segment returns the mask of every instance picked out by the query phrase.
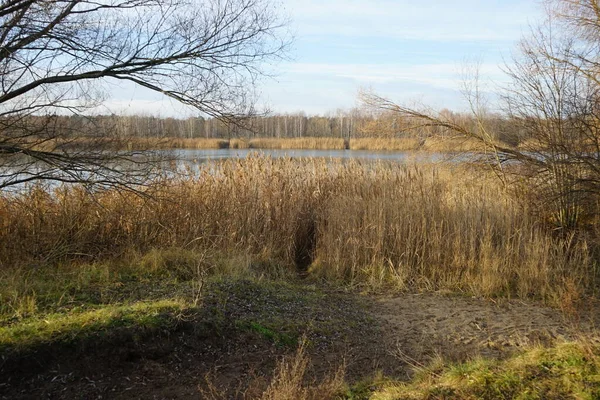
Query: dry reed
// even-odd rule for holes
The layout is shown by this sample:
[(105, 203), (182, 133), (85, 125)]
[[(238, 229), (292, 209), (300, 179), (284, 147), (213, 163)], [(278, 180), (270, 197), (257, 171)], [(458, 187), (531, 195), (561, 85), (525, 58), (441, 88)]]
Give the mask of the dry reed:
[(420, 147), (420, 140), (417, 138), (357, 138), (355, 139), (350, 139), (349, 144), (350, 150), (372, 150), (379, 151), (383, 150), (398, 151), (407, 151), (418, 150)]
[(362, 138), (350, 139), (349, 146), (350, 150), (372, 150), (379, 151), (383, 150), (396, 151), (420, 151), (443, 152), (476, 152), (482, 150), (482, 144), (475, 139), (460, 137), (445, 138), (439, 137), (434, 137), (423, 139), (413, 138)]
[[(339, 399), (347, 385), (344, 380), (345, 367), (343, 363), (336, 370), (332, 370), (319, 380), (311, 379), (312, 365), (306, 351), (307, 344), (304, 338), (296, 352), (283, 358), (278, 361), (268, 384), (265, 388), (264, 378), (259, 377), (250, 382), (249, 387), (242, 393), (237, 393), (238, 397), (248, 400), (328, 400)], [(213, 381), (212, 377), (208, 375), (204, 384), (199, 385), (199, 390), (202, 397), (211, 400), (221, 400), (234, 397), (233, 393), (228, 393), (217, 388)]]
[(301, 138), (257, 138), (250, 141), (250, 148), (275, 149), (308, 149), (312, 150), (316, 149), (333, 150), (337, 149), (341, 150), (345, 149), (345, 144), (344, 139), (338, 138), (326, 138), (305, 137)]
[(377, 290), (392, 289), (464, 291), (485, 296), (507, 295), (557, 301), (591, 285), (590, 258), (586, 243), (572, 238), (555, 238), (542, 227), (525, 205), (499, 187), (484, 171), (470, 171), (467, 166), (404, 165), (393, 163), (334, 162), (315, 159), (275, 159), (257, 156), (251, 158), (204, 165), (195, 176), (166, 179), (147, 189), (153, 200), (111, 190), (90, 195), (84, 188), (61, 188), (51, 192), (35, 186), (22, 195), (0, 196), (0, 267), (4, 270), (69, 262), (117, 259), (131, 253), (145, 254), (154, 249), (181, 249), (247, 255), (251, 258), (289, 269), (309, 267), (309, 275)]
[(145, 150), (168, 149), (180, 148), (185, 149), (220, 149), (229, 147), (229, 141), (225, 139), (186, 138), (131, 138), (124, 142), (129, 150)]
[(156, 149), (170, 149), (174, 148), (191, 149), (221, 149), (225, 148), (240, 149), (252, 148), (261, 149), (345, 149), (344, 140), (336, 138), (322, 138), (307, 137), (303, 138), (257, 138), (249, 140), (236, 138), (232, 139), (179, 138), (132, 138), (122, 142), (129, 149), (143, 150)]

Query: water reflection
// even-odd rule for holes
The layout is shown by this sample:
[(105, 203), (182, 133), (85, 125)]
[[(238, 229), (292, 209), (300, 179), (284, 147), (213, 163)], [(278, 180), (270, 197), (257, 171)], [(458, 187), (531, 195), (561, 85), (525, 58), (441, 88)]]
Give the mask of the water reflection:
[[(315, 158), (344, 161), (349, 160), (380, 161), (407, 163), (433, 163), (449, 161), (458, 162), (473, 160), (475, 154), (463, 153), (440, 153), (411, 151), (407, 152), (391, 151), (351, 150), (307, 150), (285, 149), (175, 149), (171, 150), (160, 150), (139, 154), (130, 161), (115, 161), (109, 164), (110, 170), (128, 177), (134, 182), (152, 176), (176, 176), (181, 173), (190, 174), (197, 174), (209, 163), (229, 159), (242, 159), (253, 155), (266, 156), (276, 158), (302, 158), (306, 159)], [(59, 187), (61, 183), (73, 178), (73, 170), (68, 174), (63, 172), (54, 166), (43, 163), (39, 164), (28, 162), (26, 168), (16, 168), (9, 164), (0, 169), (0, 183), (5, 182), (24, 180), (30, 176), (42, 177), (27, 183), (22, 183), (0, 187), (2, 192), (20, 192), (32, 185), (39, 185), (42, 181), (47, 188), (52, 189)], [(110, 174), (95, 176), (93, 170), (76, 171), (81, 182), (98, 180), (98, 178), (111, 180)]]
[[(297, 158), (319, 158), (342, 159), (388, 160), (398, 161), (425, 162), (435, 162), (444, 161), (458, 156), (453, 156), (447, 153), (417, 152), (371, 151), (372, 150), (303, 150), (287, 149), (283, 150), (277, 149), (177, 149), (173, 150), (168, 150), (168, 157), (175, 160), (201, 162), (234, 158), (245, 158), (251, 154), (256, 154), (268, 156), (276, 158), (286, 157)], [(463, 158), (464, 154), (459, 157)]]

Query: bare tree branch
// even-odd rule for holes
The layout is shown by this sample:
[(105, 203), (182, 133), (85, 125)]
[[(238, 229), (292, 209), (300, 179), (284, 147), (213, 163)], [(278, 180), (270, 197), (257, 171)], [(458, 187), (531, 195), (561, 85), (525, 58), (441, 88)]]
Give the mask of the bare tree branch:
[[(109, 133), (61, 131), (59, 126), (44, 125), (41, 116), (46, 115), (49, 122), (53, 113), (83, 115), (103, 100), (102, 85), (110, 79), (131, 82), (167, 96), (196, 109), (200, 113), (231, 122), (246, 120), (254, 111), (255, 86), (260, 78), (268, 74), (263, 67), (266, 62), (282, 57), (290, 39), (285, 30), (286, 21), (280, 18), (275, 4), (267, 0), (5, 0), (0, 4), (0, 169), (14, 164), (17, 156), (21, 167), (29, 159), (30, 167), (44, 163), (53, 167), (38, 175), (42, 180), (55, 177), (60, 181), (80, 180), (90, 182), (91, 173), (101, 176), (100, 182), (122, 179), (127, 184), (143, 182), (142, 174), (134, 173), (135, 179), (126, 178), (123, 170), (108, 167), (116, 155), (99, 145), (119, 139)], [(59, 143), (71, 140), (75, 136), (85, 136), (88, 144), (83, 151), (61, 150)], [(35, 179), (35, 175), (22, 179), (10, 179), (10, 173), (0, 184), (2, 188)], [(120, 153), (118, 159), (138, 162), (137, 156)]]

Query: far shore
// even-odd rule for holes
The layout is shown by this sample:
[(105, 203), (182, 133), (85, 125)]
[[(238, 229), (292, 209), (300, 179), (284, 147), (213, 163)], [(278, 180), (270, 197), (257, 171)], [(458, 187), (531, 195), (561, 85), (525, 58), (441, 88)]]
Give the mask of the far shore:
[(236, 138), (232, 139), (178, 138), (132, 138), (125, 141), (126, 148), (130, 150), (175, 149), (285, 149), (312, 150), (343, 150), (402, 151), (450, 152), (477, 152), (485, 150), (483, 144), (473, 138), (459, 137), (433, 137), (424, 139), (414, 138), (355, 138), (351, 139), (335, 138), (304, 137), (302, 138), (262, 138), (246, 139)]

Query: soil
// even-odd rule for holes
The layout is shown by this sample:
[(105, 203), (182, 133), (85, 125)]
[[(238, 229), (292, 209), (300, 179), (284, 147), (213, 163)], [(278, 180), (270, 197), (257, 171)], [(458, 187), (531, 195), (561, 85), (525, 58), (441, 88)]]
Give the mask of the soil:
[(435, 357), (440, 356), (449, 361), (461, 361), (478, 356), (493, 358), (502, 358), (514, 353), (517, 349), (538, 345), (546, 346), (561, 340), (573, 340), (583, 335), (594, 340), (599, 315), (592, 311), (599, 308), (588, 308), (584, 315), (568, 316), (555, 309), (533, 303), (511, 300), (492, 301), (487, 299), (431, 294), (406, 294), (398, 297), (378, 300), (377, 315), (387, 326), (387, 339), (392, 345), (394, 355), (410, 364), (418, 364)]
[(267, 286), (249, 282), (220, 283), (210, 290), (200, 311), (186, 318), (174, 329), (142, 338), (133, 335), (99, 346), (92, 345), (39, 349), (13, 364), (5, 362), (0, 373), (0, 399), (205, 399), (211, 386), (224, 394), (223, 398), (250, 398), (265, 388), (278, 360), (294, 352), (302, 338), (307, 340), (312, 366), (308, 379), (318, 379), (345, 363), (347, 382), (352, 382), (372, 376), (377, 370), (397, 379), (409, 378), (413, 370), (438, 355), (454, 361), (476, 356), (503, 357), (524, 346), (535, 344), (549, 344), (556, 340), (595, 335), (593, 311), (577, 319), (565, 317), (559, 310), (521, 301), (500, 301), (436, 294), (405, 294), (393, 297), (374, 297), (311, 287)]

